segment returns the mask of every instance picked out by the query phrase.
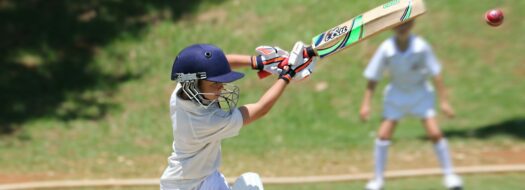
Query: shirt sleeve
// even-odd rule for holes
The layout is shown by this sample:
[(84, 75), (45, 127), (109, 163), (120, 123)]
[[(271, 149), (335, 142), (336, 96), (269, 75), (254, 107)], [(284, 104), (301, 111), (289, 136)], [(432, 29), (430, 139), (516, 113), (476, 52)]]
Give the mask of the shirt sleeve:
[(378, 48), (373, 57), (366, 68), (363, 74), (365, 78), (369, 79), (367, 80), (379, 81), (382, 77), (386, 62), (385, 49), (383, 44)]
[(243, 120), (242, 115), (239, 109), (234, 109), (230, 115), (224, 116), (221, 114), (212, 114), (207, 122), (198, 124), (196, 123), (192, 126), (195, 138), (202, 142), (211, 142), (233, 137), (238, 135), (243, 125)]
[(180, 82), (179, 84), (178, 82), (170, 97), (170, 115), (174, 115), (175, 114), (175, 110), (177, 99), (177, 94), (178, 92), (181, 88)]
[(436, 57), (432, 49), (428, 44), (425, 49), (425, 63), (430, 72), (431, 75), (434, 76), (439, 75), (441, 71), (441, 65), (439, 61)]

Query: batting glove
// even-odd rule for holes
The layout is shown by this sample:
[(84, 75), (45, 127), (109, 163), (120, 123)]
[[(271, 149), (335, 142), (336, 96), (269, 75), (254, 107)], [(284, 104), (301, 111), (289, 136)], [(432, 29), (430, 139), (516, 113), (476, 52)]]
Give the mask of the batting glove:
[(304, 43), (299, 41), (295, 44), (293, 49), (288, 59), (288, 64), (290, 68), (288, 72), (292, 73), (291, 79), (296, 80), (300, 80), (304, 79), (308, 77), (312, 74), (316, 64), (317, 64), (318, 58), (313, 51), (307, 47)]
[(282, 71), (283, 66), (283, 62), (287, 60), (289, 56), (288, 52), (283, 50), (278, 47), (264, 46), (260, 46), (256, 48), (257, 56), (252, 57), (252, 69), (260, 71), (258, 72), (259, 78), (264, 78), (272, 74), (279, 75)]

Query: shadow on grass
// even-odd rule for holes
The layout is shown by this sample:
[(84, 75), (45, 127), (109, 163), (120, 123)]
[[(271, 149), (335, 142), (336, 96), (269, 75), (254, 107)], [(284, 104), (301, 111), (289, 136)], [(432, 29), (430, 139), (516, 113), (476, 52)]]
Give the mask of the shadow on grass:
[(446, 138), (473, 138), (484, 139), (496, 136), (506, 136), (521, 140), (525, 140), (525, 118), (512, 118), (514, 119), (509, 119), (502, 122), (479, 127), (479, 128), (467, 130), (468, 129), (460, 130), (452, 130), (444, 131)]
[[(113, 71), (104, 71), (98, 66), (93, 63), (93, 58), (101, 48), (119, 37), (139, 37), (146, 27), (161, 20), (179, 20), (183, 15), (192, 13), (204, 0), (150, 0), (146, 1), (132, 0), (87, 0), (79, 1), (57, 0), (50, 1), (42, 0), (0, 0), (0, 109), (0, 134), (10, 134), (29, 120), (42, 117), (50, 117), (68, 120), (80, 118), (87, 119), (99, 119), (105, 115), (107, 111), (117, 106), (107, 100), (113, 93), (120, 83), (140, 77), (140, 71), (134, 71), (126, 69), (126, 63), (105, 63), (109, 64), (117, 64), (124, 69)], [(208, 0), (210, 2), (219, 3), (223, 0)]]

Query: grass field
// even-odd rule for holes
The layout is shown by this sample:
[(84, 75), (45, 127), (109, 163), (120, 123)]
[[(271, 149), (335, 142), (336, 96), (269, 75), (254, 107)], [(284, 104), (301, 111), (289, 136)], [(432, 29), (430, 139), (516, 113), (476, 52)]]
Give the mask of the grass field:
[[(503, 174), (501, 175), (473, 175), (465, 177), (466, 186), (464, 187), (467, 189), (498, 190), (502, 189), (511, 190), (517, 190), (524, 189), (525, 185), (521, 181), (525, 178), (520, 174)], [(386, 187), (390, 190), (439, 190), (443, 189), (439, 184), (441, 184), (441, 179), (436, 177), (422, 177), (424, 178), (408, 179), (397, 179), (389, 181)], [(306, 184), (304, 185), (269, 185), (265, 186), (265, 189), (272, 190), (311, 190), (324, 189), (337, 190), (360, 189), (364, 186), (364, 182), (351, 182), (343, 183), (338, 183)], [(80, 190), (113, 190), (126, 189), (139, 190), (154, 189), (154, 187), (136, 187), (132, 188), (124, 187), (110, 187), (108, 188), (77, 188)]]
[[(312, 36), (380, 4), (385, 1), (356, 1), (328, 0), (321, 3), (312, 0), (268, 1), (231, 0), (212, 3), (205, 1), (173, 19), (163, 19), (152, 21), (136, 34), (121, 33), (97, 48), (85, 69), (108, 75), (131, 73), (133, 77), (110, 85), (108, 81), (98, 80), (86, 89), (62, 93), (63, 98), (55, 108), (24, 120), (6, 124), (16, 129), (0, 136), (0, 183), (35, 180), (58, 179), (155, 177), (161, 174), (171, 150), (172, 137), (168, 106), (169, 96), (175, 85), (169, 79), (171, 64), (176, 54), (185, 46), (195, 43), (211, 43), (219, 46), (229, 53), (253, 54), (255, 46), (267, 44), (289, 49), (296, 40), (309, 41)], [(522, 52), (525, 48), (525, 13), (521, 10), (525, 5), (525, 1), (515, 0), (503, 1), (475, 0), (455, 1), (433, 1), (427, 1), (428, 13), (417, 21), (415, 32), (428, 40), (444, 66), (445, 81), (451, 90), (451, 101), (459, 116), (451, 121), (441, 117), (441, 126), (449, 137), (455, 163), (464, 166), (472, 165), (525, 163), (525, 84), (525, 57)], [(379, 43), (388, 37), (390, 33), (384, 33), (342, 53), (322, 61), (311, 79), (290, 86), (284, 96), (266, 117), (244, 129), (239, 136), (223, 143), (223, 172), (228, 176), (235, 176), (245, 171), (256, 171), (265, 176), (317, 175), (368, 172), (372, 170), (371, 151), (376, 130), (381, 118), (381, 92), (375, 94), (373, 120), (362, 124), (358, 119), (358, 110), (366, 82), (361, 73)], [(409, 119), (402, 122), (396, 134), (389, 162), (389, 169), (411, 169), (437, 166), (430, 144), (426, 139), (418, 120)], [(247, 76), (237, 84), (241, 90), (240, 104), (253, 102), (273, 83), (273, 79), (258, 80), (253, 70), (243, 69)], [(501, 176), (473, 176), (466, 179), (473, 189), (497, 189), (496, 184), (509, 184), (508, 189), (524, 189), (515, 180), (524, 179), (524, 173)], [(483, 13), (491, 7), (501, 7), (506, 14), (506, 22), (499, 28), (490, 28), (482, 20)], [(392, 190), (428, 184), (428, 189), (437, 188), (438, 178), (392, 180)], [(344, 189), (347, 185), (360, 188), (362, 183), (272, 187), (267, 189)], [(40, 65), (45, 65), (49, 59), (61, 59), (57, 52), (50, 52), (43, 57), (22, 51), (12, 56), (41, 60)]]

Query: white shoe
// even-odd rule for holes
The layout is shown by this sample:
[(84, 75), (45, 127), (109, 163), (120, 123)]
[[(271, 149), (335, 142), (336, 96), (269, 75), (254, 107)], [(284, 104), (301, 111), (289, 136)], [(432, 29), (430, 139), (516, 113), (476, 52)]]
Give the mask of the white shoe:
[(444, 183), (445, 187), (451, 190), (462, 190), (462, 181), (460, 177), (454, 174), (449, 174), (451, 175), (446, 175), (444, 179)]
[(384, 181), (381, 179), (373, 179), (371, 180), (367, 183), (367, 184), (365, 189), (368, 190), (381, 190), (383, 189)]

